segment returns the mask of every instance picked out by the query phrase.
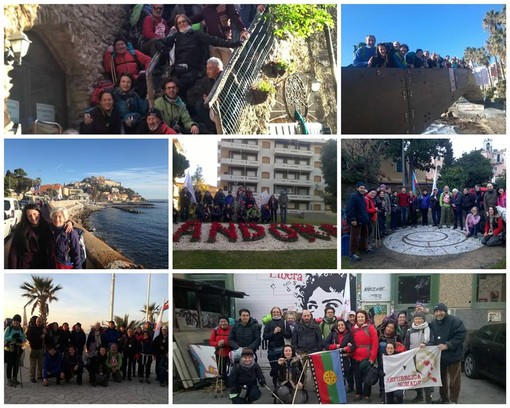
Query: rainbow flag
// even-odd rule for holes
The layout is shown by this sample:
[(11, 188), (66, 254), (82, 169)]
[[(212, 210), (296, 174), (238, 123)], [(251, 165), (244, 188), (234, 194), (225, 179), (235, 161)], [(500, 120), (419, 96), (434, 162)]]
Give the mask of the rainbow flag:
[(314, 380), (320, 404), (332, 404), (347, 403), (340, 352), (336, 350), (313, 353), (309, 355), (309, 360), (311, 364)]

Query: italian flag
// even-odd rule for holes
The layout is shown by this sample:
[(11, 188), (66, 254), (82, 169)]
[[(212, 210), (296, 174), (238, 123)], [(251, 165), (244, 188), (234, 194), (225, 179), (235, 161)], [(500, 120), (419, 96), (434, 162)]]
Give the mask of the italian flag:
[(347, 402), (342, 367), (340, 352), (336, 350), (313, 353), (309, 355), (313, 376), (320, 404), (338, 404)]

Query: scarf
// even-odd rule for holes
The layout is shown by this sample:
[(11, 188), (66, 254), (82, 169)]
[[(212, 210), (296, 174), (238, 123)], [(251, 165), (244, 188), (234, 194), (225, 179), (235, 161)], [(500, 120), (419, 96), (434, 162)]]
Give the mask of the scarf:
[(252, 368), (254, 365), (256, 360), (252, 359), (251, 363), (248, 363), (244, 362), (241, 358), (240, 365), (242, 368), (247, 370)]

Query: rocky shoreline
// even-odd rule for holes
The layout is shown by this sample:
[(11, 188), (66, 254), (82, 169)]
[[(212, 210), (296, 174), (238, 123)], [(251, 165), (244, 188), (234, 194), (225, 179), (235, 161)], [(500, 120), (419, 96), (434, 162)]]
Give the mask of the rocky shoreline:
[(88, 221), (90, 216), (93, 212), (99, 211), (106, 207), (103, 206), (91, 205), (84, 205), (84, 206), (83, 210), (74, 216), (75, 220), (80, 224), (84, 227), (83, 228), (90, 232), (93, 232)]

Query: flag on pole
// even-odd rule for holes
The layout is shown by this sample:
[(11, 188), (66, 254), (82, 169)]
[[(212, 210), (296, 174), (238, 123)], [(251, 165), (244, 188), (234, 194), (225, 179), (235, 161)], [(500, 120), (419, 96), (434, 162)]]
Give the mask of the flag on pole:
[(434, 172), (434, 176), (433, 181), (432, 190), (436, 189), (437, 187), (437, 166), (435, 166)]
[(412, 177), (412, 193), (415, 194), (416, 194), (416, 189), (418, 184), (416, 175), (415, 170), (413, 170)]
[(342, 316), (346, 322), (347, 320), (348, 322), (348, 315), (351, 309), (350, 287), (350, 277), (349, 273), (346, 273), (345, 280), (346, 278), (343, 299), (343, 311)]
[(23, 321), (22, 326), (25, 330), (28, 326), (27, 317), (26, 308), (26, 304), (23, 309)]
[(154, 329), (153, 340), (160, 334), (160, 332), (162, 325), (162, 318), (164, 311), (168, 309), (169, 307), (168, 301), (167, 301), (165, 302), (164, 302), (159, 314), (158, 319), (156, 325)]
[(187, 170), (184, 182), (184, 187), (186, 187), (190, 193), (191, 195), (191, 201), (195, 204), (197, 204), (191, 176), (189, 172)]
[(341, 356), (338, 350), (313, 353), (309, 355), (313, 376), (320, 404), (331, 404), (346, 403), (347, 401), (342, 368)]
[(391, 356), (383, 355), (383, 363), (385, 375), (384, 380), (386, 392), (391, 392), (397, 390), (428, 387), (436, 387), (442, 385), (440, 371), (441, 352), (437, 346), (429, 346), (422, 348), (417, 348)]

